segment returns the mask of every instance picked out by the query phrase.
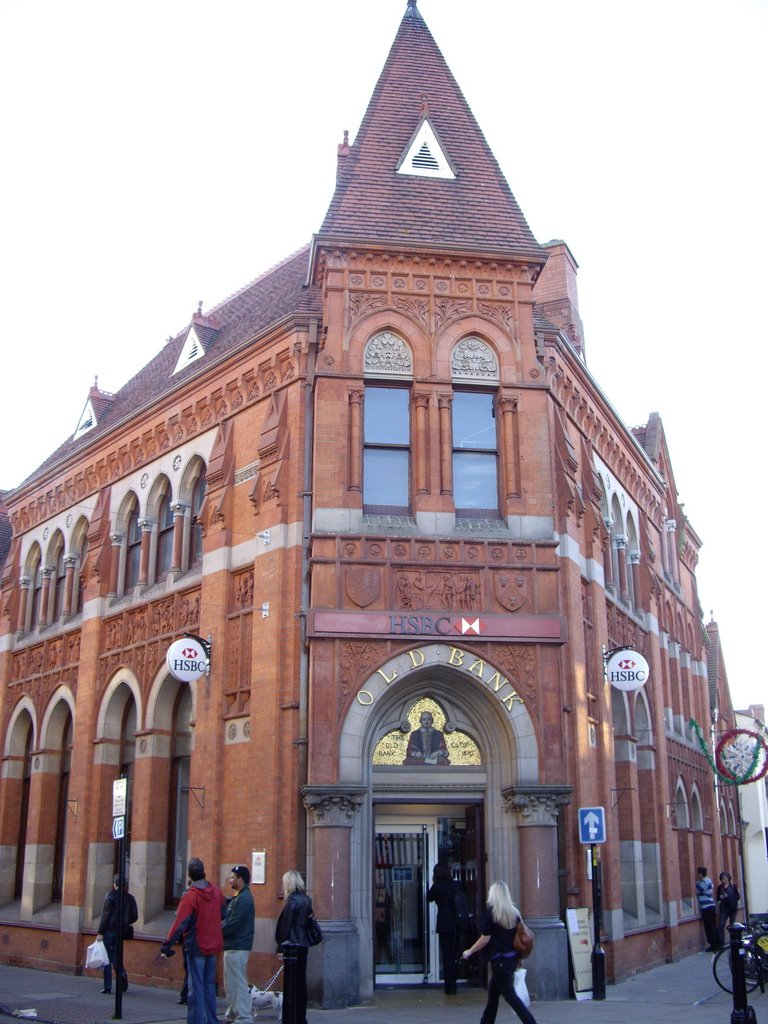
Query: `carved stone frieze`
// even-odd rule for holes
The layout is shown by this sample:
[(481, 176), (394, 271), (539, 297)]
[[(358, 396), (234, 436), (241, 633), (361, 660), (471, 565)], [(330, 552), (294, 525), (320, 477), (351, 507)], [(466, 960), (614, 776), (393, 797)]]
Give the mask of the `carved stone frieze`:
[(449, 571), (437, 570), (398, 570), (395, 576), (395, 599), (396, 607), (402, 609), (432, 609), (479, 610), (481, 603), (481, 584), (479, 572), (455, 570)]
[(494, 353), (486, 343), (477, 338), (470, 337), (462, 340), (454, 347), (451, 360), (451, 372), (454, 380), (480, 380), (490, 382), (497, 382), (499, 378), (498, 362)]
[(375, 376), (387, 375), (411, 376), (413, 372), (413, 364), (411, 351), (403, 340), (391, 332), (386, 331), (378, 334), (371, 338), (366, 345), (364, 355), (364, 373)]

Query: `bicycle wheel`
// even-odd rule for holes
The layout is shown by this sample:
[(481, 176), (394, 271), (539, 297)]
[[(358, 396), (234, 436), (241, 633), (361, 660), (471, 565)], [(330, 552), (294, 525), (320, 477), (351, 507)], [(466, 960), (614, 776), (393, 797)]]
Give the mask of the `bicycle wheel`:
[(760, 984), (761, 973), (764, 980), (768, 980), (768, 975), (759, 952), (755, 952), (751, 947), (745, 951), (745, 962), (744, 960), (746, 988), (748, 993), (752, 992)]
[[(718, 985), (727, 993), (733, 993), (733, 982), (730, 964), (730, 947), (726, 946), (715, 955), (713, 963), (713, 974)], [(744, 963), (746, 992), (751, 993), (758, 985), (761, 965), (751, 949), (747, 948), (744, 952)]]
[(732, 973), (730, 966), (730, 949), (726, 946), (717, 952), (713, 960), (713, 971), (714, 977), (717, 983), (726, 993), (733, 993)]

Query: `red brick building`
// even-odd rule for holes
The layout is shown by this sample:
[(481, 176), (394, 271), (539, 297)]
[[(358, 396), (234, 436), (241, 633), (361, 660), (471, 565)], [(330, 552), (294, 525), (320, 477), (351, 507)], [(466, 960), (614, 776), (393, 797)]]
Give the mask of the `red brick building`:
[[(604, 938), (609, 978), (697, 950), (703, 945), (694, 897), (696, 865), (736, 865), (736, 805), (718, 790), (690, 723), (729, 725), (732, 717), (722, 662), (709, 658), (694, 578), (700, 540), (681, 510), (660, 418), (628, 430), (586, 366), (573, 256), (565, 242), (537, 243), (414, 1), (410, 1), (357, 137), (339, 146), (337, 187), (324, 221), (308, 246), (206, 313), (202, 312), (116, 395), (92, 388), (76, 433), (5, 500), (13, 533), (2, 577), (0, 631), (0, 958), (66, 971), (80, 966), (113, 873), (112, 783), (128, 778), (128, 860), (141, 918), (127, 956), (132, 973), (157, 980), (156, 951), (186, 881), (186, 858), (199, 854), (215, 881), (257, 853), (265, 878), (253, 884), (257, 918), (252, 980), (269, 976), (283, 870), (304, 869), (326, 937), (309, 962), (314, 995), (324, 1006), (343, 1006), (370, 995), (376, 982), (439, 981), (440, 963), (424, 891), (437, 860), (446, 860), (479, 911), (488, 883), (505, 877), (538, 938), (530, 985), (540, 998), (564, 995), (570, 985), (565, 910), (592, 905), (577, 808), (605, 807)], [(192, 683), (177, 682), (165, 669), (166, 648), (186, 632), (211, 638), (210, 674)], [(652, 670), (645, 687), (626, 693), (604, 681), (603, 650), (639, 649)]]

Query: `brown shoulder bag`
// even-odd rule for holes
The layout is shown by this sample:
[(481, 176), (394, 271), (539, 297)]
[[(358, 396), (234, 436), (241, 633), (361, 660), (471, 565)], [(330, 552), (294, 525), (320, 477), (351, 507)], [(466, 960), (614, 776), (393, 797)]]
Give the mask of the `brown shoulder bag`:
[(520, 959), (524, 959), (530, 956), (534, 948), (535, 938), (534, 934), (525, 924), (521, 918), (518, 923), (513, 943), (513, 947)]

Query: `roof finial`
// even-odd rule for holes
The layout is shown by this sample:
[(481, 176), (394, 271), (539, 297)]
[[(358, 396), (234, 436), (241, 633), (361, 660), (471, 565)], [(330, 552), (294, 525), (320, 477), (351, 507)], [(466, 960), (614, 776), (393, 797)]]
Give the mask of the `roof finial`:
[(199, 300), (198, 305), (197, 314), (198, 316), (202, 316), (202, 314), (203, 300)]
[(426, 95), (422, 95), (421, 99), (421, 103), (420, 116), (424, 117), (428, 116), (429, 112), (429, 108), (428, 99)]
[(408, 0), (407, 5), (410, 8), (415, 8), (417, 5), (417, 0)]

